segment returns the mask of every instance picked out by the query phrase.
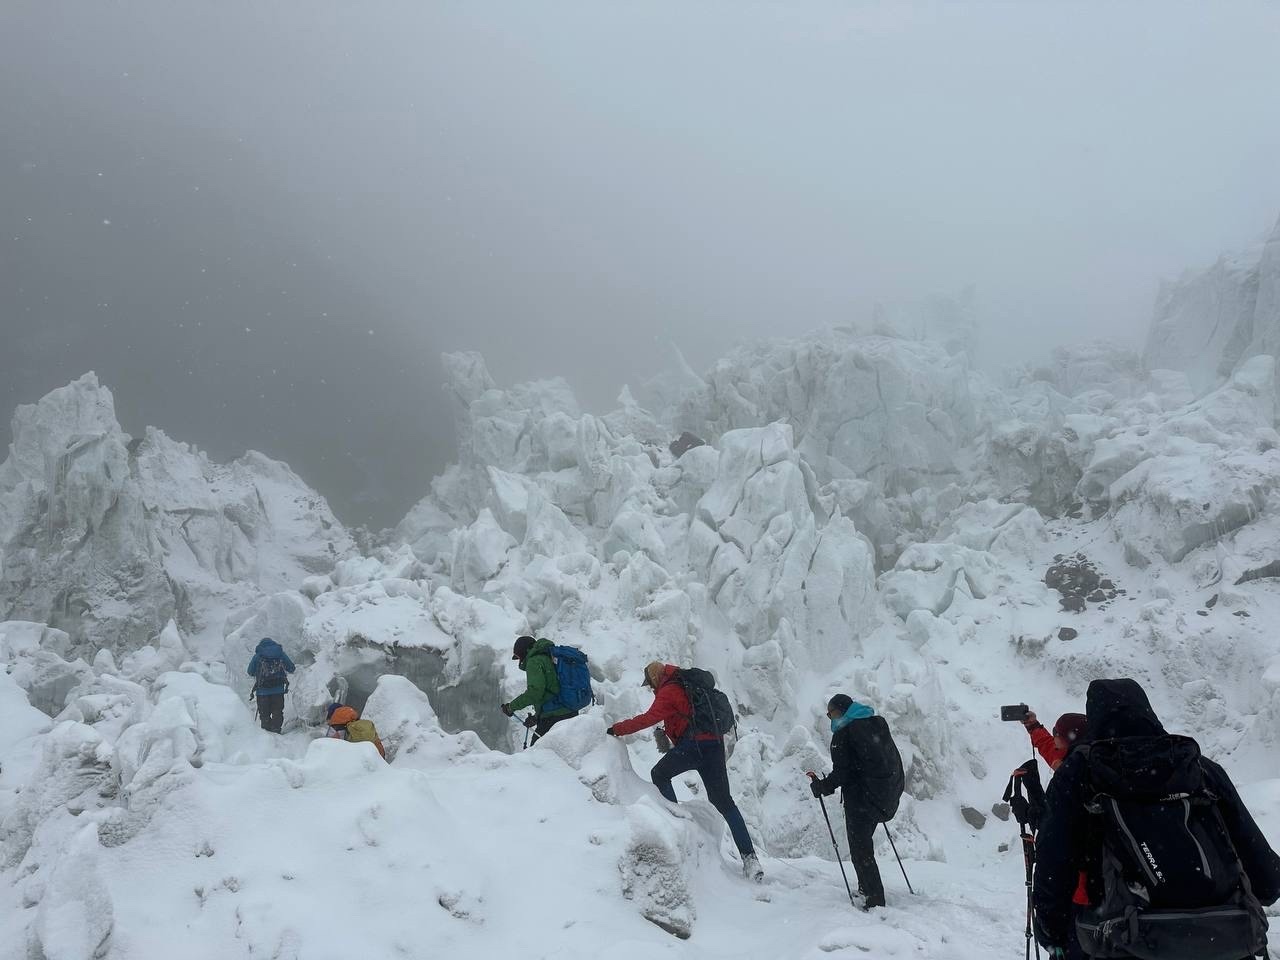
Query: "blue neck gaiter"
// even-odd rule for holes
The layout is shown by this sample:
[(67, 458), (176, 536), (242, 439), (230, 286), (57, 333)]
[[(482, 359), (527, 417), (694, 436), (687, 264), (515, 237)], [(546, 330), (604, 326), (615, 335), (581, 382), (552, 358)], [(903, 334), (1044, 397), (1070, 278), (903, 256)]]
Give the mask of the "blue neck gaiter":
[(870, 707), (855, 701), (851, 704), (842, 717), (830, 721), (831, 729), (833, 733), (839, 730), (854, 720), (868, 718), (874, 715), (875, 711)]

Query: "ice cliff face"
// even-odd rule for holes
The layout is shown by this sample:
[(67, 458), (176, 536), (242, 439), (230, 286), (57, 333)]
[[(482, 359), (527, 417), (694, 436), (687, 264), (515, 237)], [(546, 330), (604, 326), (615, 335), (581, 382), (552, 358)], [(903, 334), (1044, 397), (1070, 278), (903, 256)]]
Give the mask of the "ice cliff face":
[(200, 452), (151, 428), (135, 440), (124, 433), (116, 420), (111, 393), (91, 373), (15, 413), (9, 457), (0, 466), (0, 617), (44, 622), (66, 632), (76, 650), (126, 652), (149, 642), (173, 619), (188, 636), (220, 635), (225, 612), (315, 573), (326, 572), (354, 546), (323, 500), (284, 465), (253, 452), (230, 464), (215, 464)]
[(786, 343), (767, 342), (741, 348), (714, 365), (700, 381), (674, 396), (653, 395), (655, 410), (665, 423), (704, 437), (782, 420), (792, 428), (796, 449), (821, 479), (846, 478), (870, 481), (882, 492), (894, 494), (943, 485), (963, 472), (965, 446), (977, 433), (978, 426), (968, 385), (969, 371), (965, 354), (950, 355), (939, 343), (863, 334), (844, 328)]
[(1179, 280), (1161, 286), (1143, 360), (1149, 369), (1167, 368), (1186, 372), (1197, 392), (1202, 393), (1220, 384), (1249, 357), (1260, 355), (1280, 356), (1280, 221), (1267, 241), (1244, 251), (1224, 256), (1208, 269), (1184, 274)]

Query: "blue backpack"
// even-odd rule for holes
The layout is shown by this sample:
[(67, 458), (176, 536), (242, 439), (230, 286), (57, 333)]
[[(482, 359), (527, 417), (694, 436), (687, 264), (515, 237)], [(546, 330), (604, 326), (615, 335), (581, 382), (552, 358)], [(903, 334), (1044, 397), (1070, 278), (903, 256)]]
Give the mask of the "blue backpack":
[(586, 653), (572, 646), (553, 646), (550, 650), (559, 686), (559, 692), (540, 706), (539, 714), (564, 710), (577, 711), (589, 706), (594, 700)]

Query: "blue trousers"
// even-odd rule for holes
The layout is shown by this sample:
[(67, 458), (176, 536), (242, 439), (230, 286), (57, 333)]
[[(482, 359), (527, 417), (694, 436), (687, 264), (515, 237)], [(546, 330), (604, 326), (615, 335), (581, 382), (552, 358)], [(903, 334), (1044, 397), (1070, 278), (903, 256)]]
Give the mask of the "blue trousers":
[(684, 737), (652, 768), (651, 779), (662, 795), (671, 802), (678, 802), (671, 783), (674, 777), (685, 772), (696, 771), (702, 780), (708, 801), (719, 811), (727, 823), (736, 846), (743, 858), (754, 853), (754, 849), (743, 818), (730, 793), (723, 740), (696, 740), (691, 737)]

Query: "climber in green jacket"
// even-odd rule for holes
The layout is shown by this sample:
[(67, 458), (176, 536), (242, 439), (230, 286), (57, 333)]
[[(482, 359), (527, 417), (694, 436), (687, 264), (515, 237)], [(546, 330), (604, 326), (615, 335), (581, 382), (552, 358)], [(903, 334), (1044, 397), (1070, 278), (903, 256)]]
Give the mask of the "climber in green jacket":
[(536, 639), (531, 636), (520, 636), (514, 643), (512, 659), (519, 661), (519, 666), (527, 675), (527, 687), (525, 692), (508, 703), (501, 704), (502, 711), (510, 718), (516, 711), (531, 706), (534, 712), (525, 722), (526, 727), (534, 728), (534, 743), (558, 722), (578, 715), (578, 711), (561, 707), (544, 710), (543, 706), (554, 699), (560, 690), (560, 686), (551, 652), (553, 645), (549, 639)]

